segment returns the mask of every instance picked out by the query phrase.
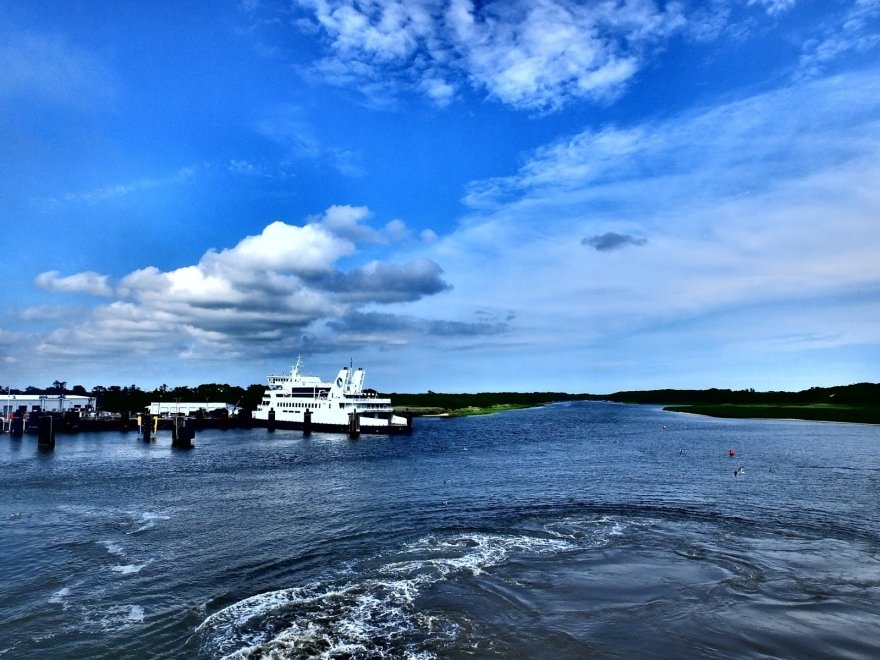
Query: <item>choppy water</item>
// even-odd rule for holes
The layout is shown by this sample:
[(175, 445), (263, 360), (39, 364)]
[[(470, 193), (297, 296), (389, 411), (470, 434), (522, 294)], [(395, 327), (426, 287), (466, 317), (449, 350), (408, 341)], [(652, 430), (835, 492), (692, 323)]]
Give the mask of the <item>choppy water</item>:
[(0, 657), (373, 657), (740, 657), (880, 657), (880, 427), (805, 422), (721, 420), (665, 413), (656, 408), (582, 402), (463, 419), (419, 419), (413, 437), (348, 437), (260, 431), (202, 431), (190, 452), (174, 451), (166, 434), (145, 445), (133, 433), (60, 436), (54, 454), (39, 454), (34, 438), (0, 440)]

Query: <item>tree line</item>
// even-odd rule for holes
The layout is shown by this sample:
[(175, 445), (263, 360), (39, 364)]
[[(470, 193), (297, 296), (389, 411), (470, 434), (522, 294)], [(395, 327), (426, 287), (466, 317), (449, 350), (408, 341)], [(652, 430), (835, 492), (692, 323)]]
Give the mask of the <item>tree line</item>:
[(244, 408), (253, 409), (257, 406), (266, 387), (258, 384), (243, 387), (217, 383), (203, 384), (195, 387), (179, 386), (172, 388), (164, 384), (152, 390), (143, 390), (135, 384), (127, 386), (96, 386), (89, 390), (80, 384), (67, 388), (64, 381), (55, 381), (51, 386), (44, 388), (29, 386), (23, 389), (0, 387), (0, 399), (3, 393), (56, 396), (63, 394), (95, 397), (98, 410), (110, 412), (141, 411), (153, 402), (183, 402), (230, 403)]
[[(797, 392), (717, 389), (691, 390), (667, 389), (616, 392), (611, 394), (575, 394), (560, 392), (495, 392), (473, 393), (399, 393), (381, 394), (390, 398), (396, 407), (426, 407), (456, 410), (472, 406), (481, 408), (504, 404), (537, 405), (553, 402), (581, 400), (602, 400), (626, 403), (642, 403), (667, 405), (684, 404), (743, 404), (788, 405), (829, 404), (864, 406), (880, 406), (880, 384), (861, 383), (851, 385), (828, 387), (814, 387)], [(96, 397), (98, 409), (110, 412), (136, 411), (143, 410), (152, 402), (223, 402), (254, 410), (259, 403), (265, 390), (265, 385), (255, 384), (245, 387), (214, 383), (199, 385), (195, 387), (179, 386), (172, 388), (164, 384), (153, 390), (143, 390), (134, 384), (127, 386), (96, 386), (90, 390), (80, 385), (70, 387), (63, 381), (54, 381), (51, 386), (44, 388), (29, 386), (22, 390), (9, 387), (0, 387), (0, 399), (3, 393), (56, 396), (66, 394)]]

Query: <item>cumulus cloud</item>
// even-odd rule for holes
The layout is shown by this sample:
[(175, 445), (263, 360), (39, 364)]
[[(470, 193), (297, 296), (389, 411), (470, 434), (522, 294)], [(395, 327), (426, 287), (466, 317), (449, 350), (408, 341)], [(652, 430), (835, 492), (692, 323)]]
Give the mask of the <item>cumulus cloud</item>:
[(581, 244), (590, 246), (599, 251), (609, 251), (621, 249), (627, 246), (640, 246), (647, 243), (647, 239), (634, 237), (634, 236), (612, 232), (606, 232), (606, 233), (582, 239)]
[(35, 281), (38, 286), (50, 291), (70, 293), (80, 293), (99, 296), (112, 296), (112, 290), (107, 282), (107, 276), (90, 271), (62, 277), (58, 271), (54, 270), (39, 274)]
[[(373, 241), (381, 235), (365, 223), (372, 214), (366, 207), (332, 206), (300, 227), (277, 221), (266, 226), (261, 233), (245, 237), (230, 249), (206, 251), (198, 263), (168, 271), (146, 266), (123, 277), (113, 291), (104, 275), (86, 272), (62, 278), (55, 270), (38, 276), (37, 284), (54, 291), (115, 295), (115, 301), (95, 309), (88, 317), (60, 328), (45, 337), (39, 350), (45, 354), (111, 354), (116, 349), (146, 355), (171, 349), (186, 358), (291, 352), (312, 327), (357, 313), (362, 305), (412, 302), (449, 289), (438, 264), (424, 256), (401, 263), (375, 260), (346, 270), (337, 265), (342, 258), (356, 256), (358, 243)], [(334, 339), (325, 337), (325, 344), (331, 345)]]
[(336, 294), (338, 298), (345, 301), (374, 302), (401, 302), (417, 300), (425, 296), (441, 292), (451, 288), (441, 278), (442, 270), (435, 262), (425, 258), (417, 258), (402, 265), (373, 261), (361, 268), (345, 273), (337, 271), (330, 277), (319, 280), (321, 287)]
[(526, 110), (552, 111), (577, 98), (600, 99), (616, 93), (642, 67), (646, 52), (686, 24), (679, 3), (670, 3), (661, 9), (652, 2), (630, 0), (620, 3), (578, 3), (560, 0), (472, 2), (467, 0), (405, 2), (401, 0), (358, 2), (351, 0), (297, 0), (304, 15), (296, 24), (309, 33), (325, 36), (331, 52), (315, 65), (325, 78), (337, 84), (355, 86), (372, 96), (393, 92), (393, 85), (418, 90), (442, 107), (452, 101), (461, 85), (469, 85), (502, 102)]
[(328, 208), (322, 215), (310, 217), (310, 222), (319, 223), (333, 234), (354, 242), (381, 242), (382, 238), (378, 232), (364, 223), (371, 215), (367, 207), (356, 207), (348, 205), (335, 205)]

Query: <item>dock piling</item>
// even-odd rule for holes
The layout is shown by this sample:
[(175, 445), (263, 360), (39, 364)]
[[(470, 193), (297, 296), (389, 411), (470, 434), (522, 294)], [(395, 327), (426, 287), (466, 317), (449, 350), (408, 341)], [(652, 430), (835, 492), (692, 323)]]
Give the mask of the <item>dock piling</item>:
[(312, 427), (312, 413), (311, 409), (306, 409), (304, 413), (303, 426), (303, 435), (307, 436), (311, 435)]
[(355, 412), (349, 413), (348, 428), (348, 434), (350, 438), (358, 438), (360, 434), (360, 417), (359, 413)]
[(55, 421), (52, 415), (43, 414), (39, 416), (38, 425), (38, 448), (43, 451), (53, 451), (55, 447)]
[(177, 415), (172, 430), (172, 447), (179, 449), (192, 449), (192, 441), (195, 436), (195, 429), (192, 421), (181, 417)]
[(144, 442), (150, 442), (153, 428), (152, 426), (153, 422), (151, 415), (148, 413), (139, 416), (139, 424), (142, 437)]

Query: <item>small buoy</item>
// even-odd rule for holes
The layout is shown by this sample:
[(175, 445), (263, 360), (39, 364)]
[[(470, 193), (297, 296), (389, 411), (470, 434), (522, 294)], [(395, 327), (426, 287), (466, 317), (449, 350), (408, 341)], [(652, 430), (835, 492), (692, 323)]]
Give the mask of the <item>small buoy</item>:
[(732, 448), (730, 448), (729, 451), (729, 455), (730, 457), (734, 457), (735, 455), (735, 450)]

